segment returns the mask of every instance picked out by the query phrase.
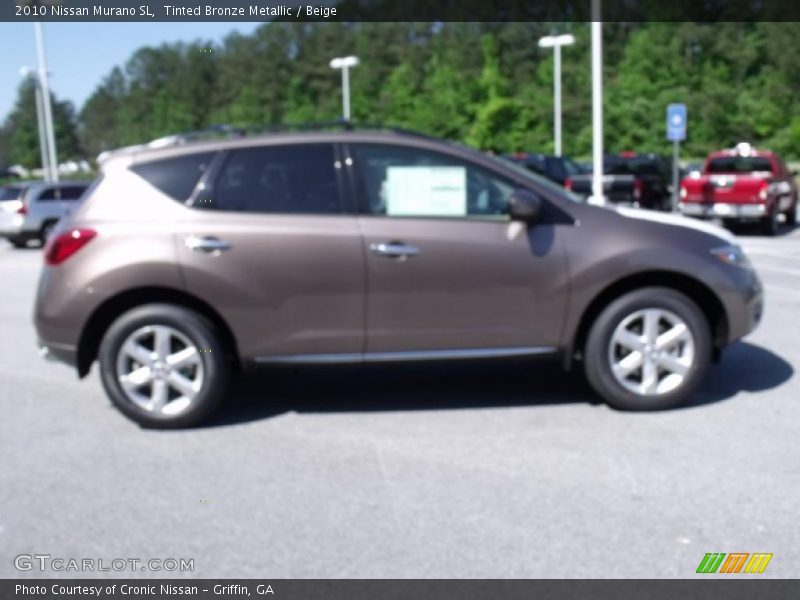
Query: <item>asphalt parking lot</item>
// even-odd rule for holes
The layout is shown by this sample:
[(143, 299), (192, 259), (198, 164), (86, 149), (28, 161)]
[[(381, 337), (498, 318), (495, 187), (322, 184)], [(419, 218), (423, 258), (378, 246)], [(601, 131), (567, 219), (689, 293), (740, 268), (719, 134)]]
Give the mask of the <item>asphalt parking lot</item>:
[[(37, 354), (31, 316), (41, 250), (16, 250), (0, 242), (0, 577), (93, 576), (79, 573), (16, 571), (13, 557), (28, 552), (67, 558), (193, 558), (195, 571), (174, 576), (288, 578), (691, 577), (706, 552), (770, 552), (775, 554), (763, 578), (800, 576), (800, 397), (796, 366), (800, 364), (800, 228), (772, 240), (744, 232), (740, 238), (765, 283), (767, 300), (765, 319), (754, 335), (728, 349), (721, 364), (713, 367), (694, 403), (685, 408), (657, 414), (624, 414), (595, 403), (582, 375), (565, 375), (554, 363), (480, 363), (394, 367), (281, 369), (239, 381), (220, 417), (203, 429), (174, 432), (144, 431), (118, 414), (105, 398), (95, 371), (82, 383), (67, 367), (43, 362)], [(119, 576), (162, 576), (148, 571)]]

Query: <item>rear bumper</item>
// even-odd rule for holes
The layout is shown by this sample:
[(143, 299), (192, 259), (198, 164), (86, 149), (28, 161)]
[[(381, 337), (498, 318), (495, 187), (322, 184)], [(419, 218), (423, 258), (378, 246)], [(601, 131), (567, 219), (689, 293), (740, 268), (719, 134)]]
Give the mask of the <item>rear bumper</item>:
[(723, 203), (692, 203), (680, 202), (677, 209), (685, 216), (689, 216), (705, 218), (715, 218), (745, 220), (759, 219), (768, 215), (768, 206), (765, 204), (745, 204)]

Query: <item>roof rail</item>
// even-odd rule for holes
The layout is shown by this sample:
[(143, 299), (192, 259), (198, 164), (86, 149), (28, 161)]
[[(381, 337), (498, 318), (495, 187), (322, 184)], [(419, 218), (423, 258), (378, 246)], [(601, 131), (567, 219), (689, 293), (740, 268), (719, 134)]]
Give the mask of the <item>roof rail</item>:
[(163, 148), (182, 145), (190, 142), (227, 137), (243, 137), (268, 133), (275, 133), (295, 131), (316, 131), (341, 128), (348, 131), (361, 130), (367, 130), (386, 131), (404, 135), (434, 140), (433, 136), (417, 131), (404, 128), (368, 123), (354, 123), (348, 120), (338, 119), (339, 120), (305, 123), (283, 123), (238, 127), (226, 124), (216, 124), (204, 129), (174, 134), (155, 139), (143, 144), (134, 145), (103, 152), (97, 156), (98, 165), (112, 156), (132, 153), (148, 149)]
[(100, 153), (97, 157), (97, 163), (101, 164), (111, 157), (116, 156), (135, 153), (142, 150), (163, 148), (182, 145), (194, 141), (199, 141), (205, 139), (213, 139), (221, 137), (242, 137), (246, 135), (245, 130), (224, 124), (213, 125), (205, 129), (185, 132), (157, 138), (146, 143), (128, 146)]
[(415, 130), (381, 124), (375, 123), (361, 123), (343, 119), (338, 120), (306, 123), (286, 123), (263, 125), (245, 128), (243, 129), (248, 133), (267, 133), (289, 131), (315, 131), (340, 128), (348, 131), (367, 130), (386, 131), (404, 135), (427, 138), (433, 137)]

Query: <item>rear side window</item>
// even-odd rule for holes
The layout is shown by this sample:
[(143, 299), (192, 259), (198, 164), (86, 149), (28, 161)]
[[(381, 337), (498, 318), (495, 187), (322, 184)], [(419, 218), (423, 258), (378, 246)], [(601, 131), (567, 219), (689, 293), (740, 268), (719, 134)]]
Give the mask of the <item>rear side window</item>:
[(201, 176), (204, 174), (215, 154), (209, 153), (192, 154), (133, 165), (130, 169), (156, 188), (178, 201), (184, 202), (188, 200)]
[(76, 200), (81, 198), (87, 186), (68, 186), (60, 189), (61, 199), (69, 201), (72, 200)]
[(213, 186), (208, 198), (198, 198), (195, 207), (232, 211), (287, 214), (337, 214), (343, 212), (337, 180), (333, 147), (327, 144), (302, 144), (304, 145), (264, 147), (235, 150), (230, 153)]

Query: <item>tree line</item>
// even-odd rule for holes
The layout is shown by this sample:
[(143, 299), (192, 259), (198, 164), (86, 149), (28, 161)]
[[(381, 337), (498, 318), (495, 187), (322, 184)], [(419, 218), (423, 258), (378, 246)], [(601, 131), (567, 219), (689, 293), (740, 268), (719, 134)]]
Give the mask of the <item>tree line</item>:
[[(332, 57), (355, 53), (362, 63), (351, 71), (353, 121), (410, 128), (497, 152), (526, 151), (552, 152), (553, 68), (552, 50), (537, 48), (537, 38), (555, 31), (574, 33), (577, 43), (562, 50), (564, 153), (586, 157), (591, 151), (591, 87), (589, 26), (584, 23), (273, 23), (263, 25), (250, 35), (232, 33), (219, 44), (204, 40), (138, 49), (125, 64), (112, 68), (80, 109), (53, 96), (60, 159), (93, 158), (101, 151), (184, 131), (196, 130), (223, 123), (242, 127), (263, 124), (325, 122), (341, 116), (340, 74), (327, 66)], [(689, 132), (684, 155), (701, 157), (711, 150), (745, 141), (770, 147), (795, 160), (800, 154), (800, 23), (608, 23), (604, 25), (605, 140), (608, 150), (670, 151), (665, 136), (665, 108), (671, 101), (688, 104)], [(22, 82), (16, 104), (0, 127), (0, 164), (39, 165), (33, 84)]]

